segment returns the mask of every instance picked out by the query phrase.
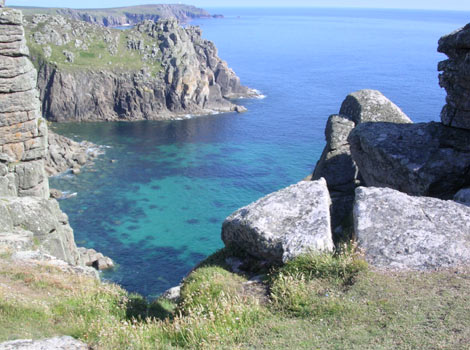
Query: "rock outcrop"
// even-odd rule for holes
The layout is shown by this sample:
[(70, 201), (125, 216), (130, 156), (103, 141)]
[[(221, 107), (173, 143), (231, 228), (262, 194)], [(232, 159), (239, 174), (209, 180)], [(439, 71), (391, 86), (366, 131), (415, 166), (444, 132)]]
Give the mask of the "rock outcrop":
[(426, 197), (413, 197), (395, 190), (387, 188), (372, 188), (359, 187), (356, 191), (356, 199), (354, 210), (355, 231), (359, 245), (365, 252), (367, 260), (375, 266), (386, 268), (407, 269), (430, 269), (455, 266), (470, 263), (470, 208), (455, 202)]
[(0, 343), (0, 350), (65, 350), (88, 350), (89, 348), (86, 344), (73, 338), (69, 336), (62, 336), (53, 338), (40, 340), (18, 340)]
[(89, 249), (81, 247), (78, 249), (81, 258), (85, 266), (93, 267), (97, 270), (101, 270), (112, 269), (114, 266), (114, 262), (110, 258), (105, 256), (101, 253), (93, 249)]
[(10, 247), (13, 251), (22, 250), (40, 249), (52, 255), (73, 265), (81, 264), (80, 255), (74, 241), (73, 231), (69, 225), (67, 215), (61, 211), (56, 200), (50, 199), (40, 199), (32, 197), (1, 197), (0, 202), (0, 244), (4, 247)]
[(46, 159), (45, 169), (48, 176), (53, 176), (71, 170), (78, 172), (81, 167), (92, 161), (102, 153), (100, 147), (88, 141), (76, 142), (68, 138), (50, 131), (49, 129), (48, 138), (48, 151)]
[(222, 227), (222, 239), (226, 246), (236, 246), (257, 258), (264, 259), (273, 264), (280, 264), (309, 251), (331, 251), (333, 247), (330, 220), (330, 199), (325, 179), (309, 182), (303, 181), (266, 196), (251, 204), (236, 211), (225, 220)]
[(411, 195), (421, 195), (449, 199), (459, 190), (470, 185), (470, 131), (448, 127), (438, 123), (398, 124), (387, 123), (364, 123), (354, 129), (349, 138), (353, 157), (367, 186), (389, 187)]
[(32, 196), (46, 199), (49, 195), (48, 183), (44, 168), (47, 144), (47, 126), (40, 114), (39, 94), (36, 88), (36, 71), (28, 58), (28, 50), (24, 36), (21, 13), (12, 9), (2, 8), (0, 12), (0, 196)]
[(0, 251), (22, 251), (35, 250), (44, 255), (51, 255), (71, 265), (82, 265), (83, 263), (74, 240), (73, 231), (69, 225), (67, 215), (62, 212), (57, 201), (50, 198), (48, 179), (45, 170), (45, 162), (47, 157), (48, 139), (47, 123), (41, 118), (39, 95), (36, 85), (36, 71), (29, 60), (22, 22), (22, 13), (16, 10), (1, 7), (0, 12)]
[(209, 12), (191, 5), (175, 4), (150, 4), (145, 5), (103, 9), (85, 9), (85, 10), (65, 8), (46, 8), (42, 7), (36, 8), (32, 7), (22, 8), (25, 15), (42, 14), (55, 14), (66, 17), (108, 27), (130, 25), (134, 25), (145, 20), (156, 21), (160, 19), (176, 18), (179, 21), (185, 23), (196, 18), (204, 18), (217, 17), (221, 15), (212, 16)]
[(26, 27), (33, 58), (39, 70), (38, 81), (44, 117), (53, 121), (98, 121), (158, 119), (171, 119), (218, 112), (240, 111), (241, 107), (229, 102), (230, 98), (257, 96), (256, 92), (241, 85), (238, 77), (217, 55), (217, 50), (212, 42), (202, 39), (200, 29), (196, 27), (182, 28), (176, 20), (144, 21), (131, 30), (123, 31), (105, 28), (57, 16), (37, 15), (28, 19)]
[(355, 163), (352, 158), (348, 137), (352, 130), (361, 123), (372, 122), (412, 123), (410, 119), (393, 103), (377, 90), (360, 90), (347, 96), (343, 102), (338, 115), (333, 115), (329, 117), (325, 130), (326, 145), (313, 173), (310, 179), (315, 180), (323, 177), (326, 179), (332, 200), (332, 224), (334, 229), (341, 224), (342, 220), (351, 213), (354, 199), (354, 190), (361, 182), (359, 172)]
[(470, 129), (470, 23), (466, 26), (452, 33), (441, 38), (439, 41), (438, 51), (446, 54), (450, 58), (439, 63), (438, 69), (442, 72), (439, 77), (440, 86), (447, 90), (446, 104), (441, 113), (441, 120), (443, 124), (459, 128)]

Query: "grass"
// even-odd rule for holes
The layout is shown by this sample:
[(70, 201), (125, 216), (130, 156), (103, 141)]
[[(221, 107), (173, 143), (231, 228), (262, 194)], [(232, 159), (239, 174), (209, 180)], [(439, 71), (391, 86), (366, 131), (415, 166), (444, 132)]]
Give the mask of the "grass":
[[(65, 28), (54, 27), (62, 36), (67, 35), (73, 39), (65, 45), (44, 44), (39, 44), (34, 40), (34, 32), (41, 32), (46, 24), (42, 22), (35, 26), (30, 24), (31, 17), (27, 17), (28, 21), (25, 27), (27, 41), (33, 61), (38, 69), (42, 63), (52, 64), (63, 70), (110, 70), (139, 71), (144, 68), (155, 77), (162, 69), (161, 63), (158, 59), (144, 60), (139, 51), (128, 49), (127, 44), (130, 37), (136, 40), (143, 40), (146, 46), (151, 47), (159, 43), (147, 35), (134, 30), (128, 30), (124, 31), (115, 29), (108, 29), (83, 22), (70, 20), (71, 28), (74, 28), (74, 23), (78, 23), (83, 28), (83, 32), (76, 37), (72, 33), (72, 31)], [(63, 51), (70, 51), (74, 56), (74, 62), (68, 62)], [(75, 39), (79, 39), (88, 46), (85, 50), (82, 46), (75, 47)], [(46, 58), (43, 48), (48, 45), (51, 50), (51, 56)], [(115, 46), (114, 53), (109, 52), (111, 46)]]
[(184, 281), (181, 300), (177, 305), (165, 300), (147, 301), (139, 295), (129, 294), (116, 285), (100, 283), (92, 278), (66, 274), (48, 266), (23, 266), (12, 264), (8, 255), (0, 256), (0, 341), (21, 338), (39, 338), (65, 334), (84, 340), (96, 349), (341, 349), (470, 349), (470, 273), (468, 269), (427, 272), (385, 272), (368, 268), (359, 253), (349, 247), (334, 255), (324, 254), (308, 254), (271, 271), (266, 281), (269, 288), (269, 303), (262, 303), (256, 294), (247, 293), (247, 277), (231, 273), (223, 266), (229, 250), (222, 250), (205, 261)]

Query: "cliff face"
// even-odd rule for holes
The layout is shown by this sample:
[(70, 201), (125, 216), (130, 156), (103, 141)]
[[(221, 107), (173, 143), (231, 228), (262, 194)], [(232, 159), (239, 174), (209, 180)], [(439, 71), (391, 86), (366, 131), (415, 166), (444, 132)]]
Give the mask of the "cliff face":
[(255, 96), (256, 92), (241, 85), (238, 77), (217, 55), (217, 50), (212, 42), (202, 39), (200, 29), (195, 27), (183, 28), (174, 19), (142, 22), (131, 30), (125, 31), (106, 29), (79, 21), (72, 21), (59, 16), (38, 15), (28, 19), (27, 32), (34, 60), (39, 70), (38, 80), (44, 116), (52, 121), (66, 121), (170, 119), (190, 114), (209, 114), (213, 112), (241, 111), (242, 107), (234, 105), (227, 98)]
[(46, 156), (47, 134), (47, 126), (40, 114), (40, 104), (36, 87), (36, 71), (27, 56), (28, 54), (22, 24), (22, 17), (20, 12), (2, 8), (0, 12), (0, 147), (0, 196), (33, 196), (41, 198), (47, 198), (49, 194), (47, 178), (44, 171), (44, 161)]
[(80, 256), (74, 241), (73, 232), (69, 225), (67, 216), (61, 212), (58, 203), (54, 200), (49, 199), (49, 187), (45, 169), (45, 162), (47, 150), (47, 123), (41, 118), (39, 95), (36, 85), (36, 71), (28, 58), (28, 49), (25, 42), (21, 12), (10, 9), (0, 8), (0, 251), (4, 249), (22, 250), (37, 249), (72, 264), (80, 264)]
[(61, 15), (76, 20), (81, 20), (92, 24), (96, 24), (108, 27), (127, 25), (133, 25), (146, 20), (156, 21), (160, 19), (176, 18), (179, 22), (187, 22), (192, 19), (197, 18), (206, 18), (213, 17), (206, 11), (191, 5), (175, 4), (154, 4), (150, 5), (145, 5), (126, 7), (103, 9), (80, 9), (60, 8), (22, 8), (24, 15), (43, 14)]

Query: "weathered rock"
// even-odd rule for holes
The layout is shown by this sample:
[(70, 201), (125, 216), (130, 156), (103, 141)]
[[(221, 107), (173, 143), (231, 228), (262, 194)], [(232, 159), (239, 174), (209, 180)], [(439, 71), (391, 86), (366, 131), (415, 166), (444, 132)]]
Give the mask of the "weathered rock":
[(367, 186), (388, 187), (413, 195), (422, 195), (450, 199), (459, 190), (470, 185), (470, 131), (448, 127), (438, 123), (400, 124), (388, 123), (364, 123), (355, 128), (349, 138), (353, 158), (356, 163)]
[(67, 336), (62, 336), (53, 338), (41, 340), (18, 340), (5, 342), (0, 344), (0, 350), (88, 350), (89, 348), (86, 344), (71, 337)]
[[(0, 201), (0, 213), (2, 213), (2, 219), (0, 219), (0, 230), (2, 238), (2, 243), (18, 250), (35, 248), (52, 255), (71, 264), (80, 264), (80, 257), (76, 248), (72, 228), (69, 226), (67, 214), (62, 213), (56, 200), (50, 199), (49, 200), (31, 197), (2, 197)], [(18, 244), (19, 241), (24, 243)]]
[(440, 86), (446, 89), (447, 92), (446, 103), (441, 113), (441, 120), (443, 124), (450, 126), (461, 128), (470, 129), (470, 23), (466, 26), (447, 35), (442, 37), (439, 41), (438, 51), (446, 54), (450, 58), (439, 63), (438, 68), (441, 73), (439, 77)]
[(352, 93), (346, 97), (342, 104), (339, 115), (333, 115), (329, 117), (325, 130), (326, 145), (313, 173), (311, 179), (316, 180), (322, 177), (326, 179), (332, 200), (332, 225), (334, 229), (351, 213), (354, 199), (354, 188), (360, 184), (360, 176), (357, 168), (352, 158), (348, 138), (355, 126), (365, 122), (378, 122), (411, 123), (410, 119), (394, 104), (378, 91), (374, 90), (362, 90)]
[(20, 250), (13, 253), (11, 257), (12, 262), (16, 265), (29, 265), (38, 266), (36, 265), (51, 267), (55, 268), (63, 272), (70, 274), (86, 275), (94, 278), (99, 279), (98, 273), (95, 268), (90, 267), (71, 264), (59, 259), (54, 256), (48, 254), (38, 250)]
[(51, 187), (50, 192), (50, 197), (54, 199), (60, 199), (63, 195), (63, 194), (60, 190), (56, 189), (52, 189)]
[(107, 257), (93, 249), (89, 249), (81, 247), (79, 247), (78, 250), (80, 254), (80, 257), (83, 263), (87, 266), (93, 267), (97, 270), (103, 270), (110, 269), (114, 268), (114, 263), (111, 258)]
[(0, 196), (35, 196), (43, 198), (49, 198), (48, 184), (43, 165), (46, 152), (47, 128), (42, 121), (40, 111), (39, 94), (36, 88), (36, 71), (26, 56), (28, 51), (23, 49), (25, 42), (23, 32), (21, 12), (7, 8), (0, 10), (0, 168)]
[(462, 189), (456, 193), (453, 199), (457, 202), (458, 202), (465, 205), (470, 206), (470, 188), (465, 188), (463, 189)]
[(0, 7), (4, 7), (5, 5), (5, 0), (0, 0)]
[(251, 204), (236, 211), (225, 220), (222, 227), (222, 239), (227, 246), (235, 245), (257, 258), (266, 259), (275, 264), (285, 262), (303, 253), (310, 251), (329, 251), (333, 249), (329, 211), (330, 199), (325, 179), (315, 181), (298, 183), (266, 196)]
[(341, 106), (339, 114), (345, 116), (347, 116), (357, 125), (364, 122), (381, 122), (404, 123), (410, 123), (412, 122), (408, 116), (402, 112), (400, 108), (378, 91), (365, 89), (352, 93), (346, 97)]
[(47, 175), (51, 176), (74, 169), (80, 170), (79, 169), (103, 153), (102, 148), (88, 141), (76, 142), (64, 136), (49, 131), (48, 143), (49, 145), (45, 167)]
[(162, 294), (160, 298), (168, 300), (173, 302), (177, 302), (180, 300), (181, 294), (181, 285), (178, 285), (167, 290)]
[[(80, 51), (95, 55), (89, 48), (98, 40), (102, 40), (102, 45), (106, 46), (111, 55), (116, 55), (123, 31), (104, 28), (78, 21), (73, 21), (60, 16), (50, 16), (43, 15), (31, 17), (27, 25), (27, 35), (37, 45), (41, 45), (58, 51), (53, 57), (63, 53), (63, 61), (53, 62), (36, 50), (35, 59), (39, 64), (38, 84), (41, 94), (43, 115), (52, 121), (98, 121), (160, 119), (173, 119), (188, 115), (198, 115), (232, 111), (243, 112), (244, 109), (230, 102), (229, 98), (257, 96), (256, 91), (241, 85), (238, 77), (218, 56), (217, 50), (213, 43), (203, 39), (201, 29), (194, 27), (183, 28), (173, 19), (142, 22), (126, 32), (127, 48), (122, 49), (130, 51), (141, 68), (119, 67), (111, 66), (99, 69), (74, 65)], [(72, 39), (80, 50), (73, 53), (68, 46)], [(95, 33), (90, 38), (89, 32)]]
[(470, 263), (470, 208), (452, 201), (444, 201), (439, 199), (426, 197), (413, 197), (389, 188), (372, 188), (359, 187), (356, 191), (356, 199), (354, 210), (355, 231), (359, 246), (365, 251), (366, 258), (372, 265), (384, 268), (401, 269), (430, 269), (455, 266)]

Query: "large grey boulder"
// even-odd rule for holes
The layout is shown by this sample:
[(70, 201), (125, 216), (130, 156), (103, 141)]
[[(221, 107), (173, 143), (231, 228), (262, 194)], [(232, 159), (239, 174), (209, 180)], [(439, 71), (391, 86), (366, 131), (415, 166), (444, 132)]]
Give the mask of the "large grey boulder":
[(45, 252), (73, 265), (80, 264), (80, 256), (74, 241), (73, 231), (69, 225), (67, 215), (61, 211), (59, 206), (56, 200), (50, 199), (49, 200), (31, 197), (2, 197), (0, 200), (0, 246), (7, 247), (14, 251), (36, 249)]
[(0, 344), (0, 350), (88, 350), (89, 348), (86, 344), (71, 337), (67, 336), (62, 336), (53, 338), (41, 340), (18, 340), (5, 342)]
[(359, 245), (365, 252), (366, 258), (372, 265), (383, 268), (402, 269), (430, 269), (455, 266), (470, 263), (470, 208), (455, 202), (426, 197), (413, 197), (395, 190), (387, 188), (359, 187), (356, 191), (356, 199), (354, 207), (354, 213), (355, 231)]
[(331, 251), (333, 247), (330, 219), (330, 199), (325, 179), (310, 182), (304, 181), (268, 195), (251, 204), (236, 211), (225, 220), (222, 227), (222, 238), (226, 246), (234, 245), (244, 250), (256, 258), (265, 259), (269, 262), (275, 264), (285, 262), (307, 251)]
[(5, 0), (0, 0), (0, 8), (5, 6)]
[(410, 119), (397, 106), (377, 90), (362, 90), (349, 94), (343, 102), (338, 115), (329, 116), (325, 130), (326, 145), (313, 173), (311, 179), (316, 180), (322, 177), (326, 179), (332, 200), (332, 222), (333, 228), (337, 227), (345, 217), (351, 213), (354, 199), (354, 188), (360, 184), (360, 178), (357, 167), (352, 158), (348, 138), (351, 131), (358, 125), (365, 122), (378, 122), (411, 123)]
[(357, 165), (366, 186), (389, 187), (413, 195), (424, 195), (446, 199), (450, 199), (460, 189), (467, 186), (470, 182), (468, 171), (470, 167), (470, 131), (448, 127), (437, 123), (399, 124), (389, 123), (364, 123), (354, 129), (349, 138), (353, 158)]
[(438, 51), (446, 54), (450, 58), (439, 63), (438, 69), (442, 72), (439, 77), (440, 86), (446, 89), (447, 92), (446, 103), (441, 113), (441, 121), (446, 125), (461, 128), (470, 129), (470, 62), (469, 58), (470, 50), (470, 23), (466, 26), (442, 37), (439, 41)]

